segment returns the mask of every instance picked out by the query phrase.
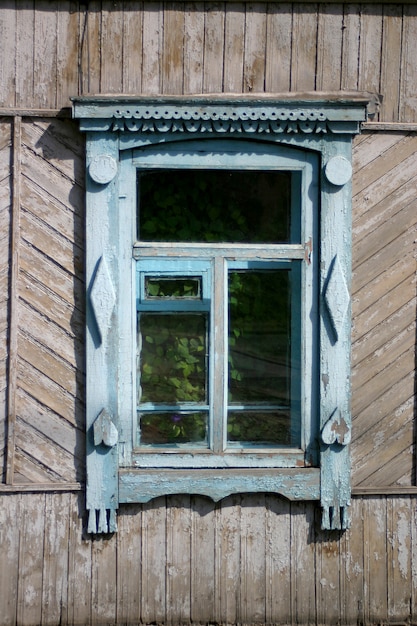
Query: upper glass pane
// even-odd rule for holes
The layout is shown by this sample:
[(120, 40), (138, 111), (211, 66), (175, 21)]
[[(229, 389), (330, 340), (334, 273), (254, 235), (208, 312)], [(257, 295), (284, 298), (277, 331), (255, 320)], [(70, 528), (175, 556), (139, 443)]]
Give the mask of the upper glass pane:
[(288, 243), (300, 236), (296, 232), (298, 219), (295, 208), (291, 211), (292, 172), (283, 171), (224, 170), (155, 170), (138, 172), (138, 239), (144, 241), (166, 242), (251, 243)]

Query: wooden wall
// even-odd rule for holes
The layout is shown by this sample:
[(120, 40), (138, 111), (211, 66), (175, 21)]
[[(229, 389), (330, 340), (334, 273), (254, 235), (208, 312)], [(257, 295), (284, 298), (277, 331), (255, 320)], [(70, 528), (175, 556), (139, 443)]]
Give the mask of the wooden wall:
[[(416, 318), (417, 154), (417, 100), (414, 92), (417, 81), (417, 4), (188, 3), (6, 0), (0, 6), (0, 232), (0, 625), (182, 623), (337, 624), (417, 621), (417, 542), (415, 448), (416, 387), (415, 366)], [(354, 421), (352, 529), (344, 534), (319, 532), (317, 508), (312, 503), (293, 504), (271, 495), (245, 495), (226, 499), (216, 505), (202, 497), (165, 497), (143, 506), (122, 506), (117, 535), (97, 540), (84, 536), (84, 479), (84, 139), (71, 119), (56, 116), (56, 109), (69, 106), (69, 96), (87, 92), (172, 93), (275, 91), (342, 88), (379, 91), (384, 95), (379, 125), (367, 125), (354, 144), (353, 211), (353, 243), (352, 408)]]
[(0, 14), (0, 37), (7, 54), (2, 55), (0, 107), (37, 108), (53, 109), (67, 107), (71, 96), (90, 93), (165, 94), (220, 92), (258, 92), (362, 90), (380, 93), (384, 96), (380, 117), (385, 121), (417, 122), (417, 99), (415, 91), (417, 80), (417, 3), (360, 3), (170, 2), (142, 2), (138, 0), (60, 0), (8, 0), (2, 3)]

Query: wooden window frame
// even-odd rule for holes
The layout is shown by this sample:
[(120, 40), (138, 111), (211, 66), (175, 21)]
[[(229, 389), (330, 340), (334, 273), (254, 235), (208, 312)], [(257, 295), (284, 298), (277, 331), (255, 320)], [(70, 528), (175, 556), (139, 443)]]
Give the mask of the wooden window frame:
[[(114, 532), (117, 528), (116, 515), (119, 503), (144, 502), (162, 494), (185, 493), (202, 494), (218, 500), (234, 492), (273, 492), (295, 500), (319, 500), (322, 508), (322, 528), (349, 528), (350, 482), (350, 378), (351, 152), (352, 136), (360, 131), (360, 123), (366, 120), (367, 97), (360, 94), (339, 96), (267, 97), (217, 97), (137, 98), (104, 96), (75, 98), (73, 111), (87, 137), (86, 225), (87, 243), (86, 267), (87, 277), (87, 389), (86, 394), (88, 531), (92, 533)], [(312, 208), (318, 236), (305, 238), (296, 254), (303, 258), (303, 267), (317, 270), (317, 296), (310, 296), (317, 301), (317, 328), (316, 355), (311, 328), (303, 337), (304, 355), (310, 355), (311, 366), (317, 373), (317, 389), (310, 386), (308, 397), (314, 407), (308, 444), (297, 454), (278, 453), (270, 463), (263, 454), (223, 455), (223, 461), (193, 463), (191, 454), (169, 454), (170, 462), (159, 463), (154, 454), (138, 454), (133, 445), (133, 420), (136, 415), (135, 387), (136, 357), (136, 264), (141, 255), (157, 256), (165, 252), (158, 247), (136, 243), (136, 168), (145, 162), (167, 168), (181, 154), (183, 168), (196, 163), (195, 145), (203, 156), (224, 154), (221, 166), (227, 168), (228, 158), (233, 165), (240, 151), (230, 147), (239, 144), (247, 168), (262, 169), (274, 159), (290, 169), (291, 154), (312, 163), (310, 153), (320, 162), (310, 183), (317, 188), (319, 201)], [(196, 247), (192, 253), (201, 257), (202, 250)], [(281, 252), (276, 249), (273, 258), (279, 258)], [(310, 315), (310, 303), (304, 319)]]

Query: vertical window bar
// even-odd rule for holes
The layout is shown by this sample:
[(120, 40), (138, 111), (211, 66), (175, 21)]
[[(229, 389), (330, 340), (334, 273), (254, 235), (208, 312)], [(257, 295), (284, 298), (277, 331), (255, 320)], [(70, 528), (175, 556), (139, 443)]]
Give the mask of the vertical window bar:
[(212, 324), (211, 353), (212, 357), (210, 370), (211, 408), (210, 441), (213, 451), (218, 454), (224, 451), (226, 440), (226, 435), (227, 377), (227, 277), (226, 260), (217, 256), (214, 261), (212, 291), (213, 289)]

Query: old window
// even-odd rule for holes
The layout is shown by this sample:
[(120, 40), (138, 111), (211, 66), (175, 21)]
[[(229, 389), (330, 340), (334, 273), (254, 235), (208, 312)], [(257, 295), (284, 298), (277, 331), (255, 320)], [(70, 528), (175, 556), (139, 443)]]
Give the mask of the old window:
[(87, 372), (87, 501), (90, 532), (116, 530), (115, 513), (119, 502), (144, 502), (161, 494), (198, 493), (217, 499), (239, 491), (273, 491), (289, 498), (321, 500), (324, 528), (348, 527), (349, 479), (350, 208), (351, 138), (365, 114), (366, 100), (357, 96), (345, 101), (235, 100), (202, 98), (152, 101), (144, 99), (79, 98), (75, 103), (75, 113), (87, 134), (87, 269), (88, 295)]

